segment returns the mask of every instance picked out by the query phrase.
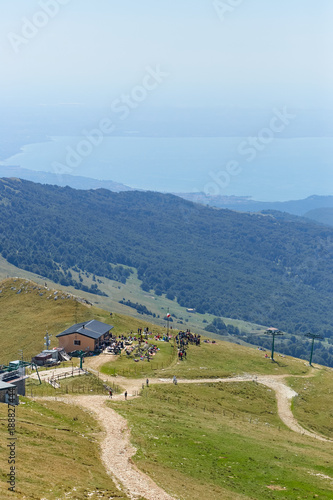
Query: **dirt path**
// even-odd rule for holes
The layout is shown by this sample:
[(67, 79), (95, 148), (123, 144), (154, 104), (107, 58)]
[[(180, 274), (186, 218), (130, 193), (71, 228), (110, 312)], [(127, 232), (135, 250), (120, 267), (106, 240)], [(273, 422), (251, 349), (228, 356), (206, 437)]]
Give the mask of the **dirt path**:
[[(102, 459), (108, 472), (123, 485), (128, 496), (134, 500), (141, 496), (149, 500), (176, 500), (155, 484), (148, 476), (143, 473), (133, 464), (131, 458), (137, 450), (130, 444), (130, 434), (126, 420), (111, 408), (104, 404), (109, 399), (104, 396), (77, 396), (75, 397), (64, 397), (55, 399), (71, 404), (78, 405), (92, 413), (96, 418), (105, 431), (105, 436), (101, 443)], [(278, 414), (282, 421), (293, 431), (326, 442), (333, 442), (329, 439), (307, 430), (300, 426), (291, 411), (291, 399), (298, 394), (287, 386), (284, 380), (286, 376), (261, 376), (246, 375), (230, 378), (188, 380), (184, 379), (178, 379), (178, 384), (219, 383), (217, 382), (230, 383), (249, 382), (262, 384), (275, 391), (277, 402)], [(113, 377), (103, 376), (105, 380), (115, 381), (127, 391), (129, 399), (137, 397), (140, 390), (146, 383), (146, 379), (127, 379), (123, 377)], [(172, 384), (172, 379), (161, 379), (149, 379), (149, 385), (158, 384)], [(124, 394), (113, 395), (113, 400), (124, 400)], [(54, 400), (54, 398), (39, 398), (46, 400)]]
[(108, 362), (116, 361), (120, 357), (113, 354), (108, 354), (102, 353), (101, 355), (95, 356), (85, 358), (85, 369), (89, 369), (92, 371), (98, 370), (102, 365)]
[[(193, 384), (218, 382), (231, 383), (249, 381), (259, 383), (264, 385), (275, 391), (277, 402), (278, 415), (285, 425), (295, 432), (323, 441), (329, 442), (333, 441), (318, 434), (305, 429), (298, 423), (291, 410), (291, 400), (298, 394), (285, 384), (286, 375), (268, 375), (264, 376), (260, 375), (244, 375), (231, 378), (197, 379), (178, 379), (178, 384)], [(105, 381), (114, 382), (128, 392), (128, 398), (138, 397), (140, 391), (146, 384), (146, 379), (130, 379), (119, 376), (99, 375)], [(98, 373), (98, 368), (105, 363), (105, 357), (100, 357), (90, 358), (93, 360), (89, 363), (89, 367), (92, 372)], [(149, 379), (149, 384), (168, 384), (172, 383), (172, 379), (166, 378)], [(61, 369), (41, 373), (49, 376), (56, 372), (58, 375)], [(113, 400), (124, 400), (124, 395), (113, 395)], [(110, 361), (117, 358), (116, 356), (110, 355), (105, 355)], [(301, 378), (308, 378), (314, 375), (311, 373)]]
[[(221, 382), (225, 383), (250, 382), (259, 383), (275, 391), (277, 402), (278, 415), (285, 425), (295, 432), (323, 441), (329, 442), (333, 441), (318, 434), (305, 429), (298, 423), (291, 410), (291, 400), (298, 394), (285, 383), (286, 375), (271, 375), (263, 376), (246, 375), (230, 378), (204, 379), (178, 379), (178, 384), (183, 384), (216, 383)], [(129, 397), (136, 397), (142, 386), (146, 384), (146, 379), (127, 379), (123, 377), (116, 377), (117, 383), (126, 389)], [(172, 383), (172, 379), (166, 379), (161, 378), (149, 380), (149, 384), (159, 384)], [(124, 399), (123, 395), (116, 395), (113, 399)], [(115, 377), (110, 377), (110, 380), (115, 380)], [(308, 375), (303, 378), (308, 378)]]
[(278, 415), (285, 425), (295, 432), (314, 438), (321, 441), (329, 442), (333, 442), (333, 441), (314, 432), (309, 431), (303, 428), (298, 422), (294, 416), (291, 409), (291, 401), (297, 394), (295, 391), (285, 384), (284, 377), (279, 379), (279, 378), (272, 376), (263, 376), (257, 378), (257, 382), (262, 384), (270, 388), (275, 391), (277, 401)]
[(57, 398), (57, 400), (72, 404), (75, 404), (91, 412), (99, 422), (105, 431), (104, 438), (101, 444), (102, 460), (108, 472), (112, 476), (123, 485), (125, 492), (131, 499), (135, 499), (141, 496), (148, 500), (176, 500), (158, 487), (155, 482), (137, 468), (131, 461), (131, 457), (135, 454), (136, 450), (130, 443), (130, 434), (126, 420), (112, 409), (104, 404), (106, 400), (105, 396), (78, 396), (71, 398)]

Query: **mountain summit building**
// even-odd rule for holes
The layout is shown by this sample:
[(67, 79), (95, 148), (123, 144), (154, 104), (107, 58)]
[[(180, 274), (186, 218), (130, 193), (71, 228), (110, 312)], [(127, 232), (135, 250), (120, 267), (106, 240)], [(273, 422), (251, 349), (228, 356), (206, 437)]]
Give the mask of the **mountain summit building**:
[(71, 352), (76, 350), (89, 351), (94, 351), (100, 347), (108, 341), (111, 335), (110, 332), (113, 327), (112, 325), (106, 324), (96, 320), (91, 320), (86, 322), (75, 324), (56, 336), (59, 340), (59, 347), (63, 348), (67, 352)]

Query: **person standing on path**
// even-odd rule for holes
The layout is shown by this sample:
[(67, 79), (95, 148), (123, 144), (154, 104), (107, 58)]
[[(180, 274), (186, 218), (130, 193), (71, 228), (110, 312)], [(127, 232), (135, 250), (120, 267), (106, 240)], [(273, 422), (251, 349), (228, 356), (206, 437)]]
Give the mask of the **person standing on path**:
[(109, 393), (110, 398), (112, 399), (112, 397), (113, 393), (112, 388), (110, 388)]
[(127, 400), (127, 391), (125, 391), (124, 396), (125, 396), (125, 400)]
[(146, 386), (149, 387), (149, 380), (147, 377), (146, 382)]

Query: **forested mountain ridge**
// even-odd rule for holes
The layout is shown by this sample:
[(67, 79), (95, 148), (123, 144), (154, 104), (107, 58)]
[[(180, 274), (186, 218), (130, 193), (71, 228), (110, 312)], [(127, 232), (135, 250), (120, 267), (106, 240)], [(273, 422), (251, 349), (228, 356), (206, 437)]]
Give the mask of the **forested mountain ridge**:
[[(3, 179), (0, 183), (0, 250), (4, 258), (21, 268), (43, 275), (63, 284), (73, 284), (72, 268), (124, 282), (130, 273), (124, 265), (136, 268), (144, 290), (154, 290), (156, 294), (166, 293), (169, 299), (175, 298), (181, 305), (219, 316), (242, 319), (260, 324), (276, 326), (294, 333), (320, 332), (330, 337), (333, 317), (331, 302), (333, 294), (333, 229), (308, 222), (296, 217), (287, 221), (272, 214), (248, 214), (210, 208), (192, 203), (175, 196), (152, 192), (131, 192), (113, 193), (103, 189), (84, 191), (39, 184), (15, 179)], [(97, 282), (93, 291), (98, 292)]]
[(266, 202), (253, 200), (249, 197), (225, 196), (221, 195), (209, 196), (204, 193), (180, 193), (177, 195), (189, 201), (191, 201), (218, 208), (222, 208), (244, 212), (259, 212), (271, 210), (290, 213), (291, 214), (312, 218), (310, 212), (319, 209), (333, 209), (333, 196), (323, 196), (313, 195), (304, 199), (279, 202), (280, 201)]
[(320, 208), (312, 210), (306, 213), (304, 216), (317, 221), (321, 223), (326, 225), (333, 226), (333, 207), (328, 207), (324, 208)]

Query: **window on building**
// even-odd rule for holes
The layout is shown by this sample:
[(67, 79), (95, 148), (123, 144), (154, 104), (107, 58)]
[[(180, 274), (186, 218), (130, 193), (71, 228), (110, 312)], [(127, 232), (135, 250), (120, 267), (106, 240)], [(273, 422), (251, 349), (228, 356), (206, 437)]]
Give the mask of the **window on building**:
[(74, 345), (78, 345), (77, 346), (81, 345), (81, 341), (79, 340), (74, 340)]

